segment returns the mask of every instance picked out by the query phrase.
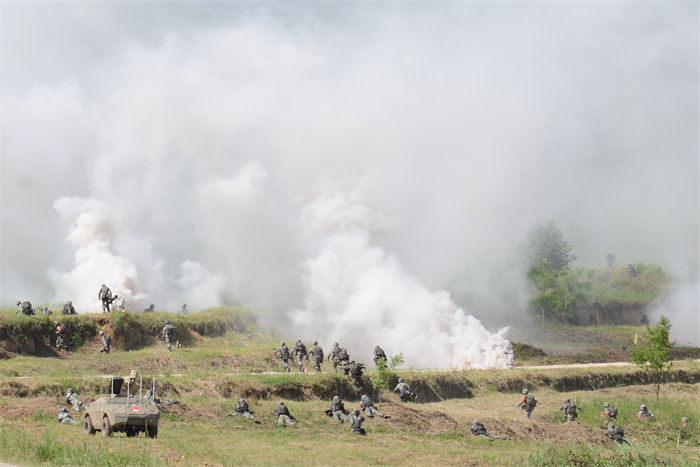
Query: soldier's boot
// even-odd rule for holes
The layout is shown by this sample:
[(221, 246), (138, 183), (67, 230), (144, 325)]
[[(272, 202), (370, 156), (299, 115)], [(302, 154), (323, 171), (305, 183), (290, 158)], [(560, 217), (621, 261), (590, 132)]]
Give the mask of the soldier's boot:
[(530, 420), (531, 413), (530, 411), (526, 411), (526, 416), (527, 420)]
[(172, 351), (172, 345), (169, 341), (168, 343), (168, 350), (171, 351)]

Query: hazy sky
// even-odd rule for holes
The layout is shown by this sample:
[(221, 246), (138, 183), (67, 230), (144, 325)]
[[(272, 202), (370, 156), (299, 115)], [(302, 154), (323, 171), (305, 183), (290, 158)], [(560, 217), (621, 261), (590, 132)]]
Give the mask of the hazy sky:
[[(310, 4), (258, 5), (252, 3), (2, 3), (2, 132), (0, 240), (0, 303), (62, 301), (72, 297), (85, 310), (97, 307), (96, 296), (101, 282), (121, 290), (137, 304), (173, 309), (186, 301), (195, 309), (231, 300), (254, 305), (268, 317), (326, 319), (329, 306), (344, 307), (374, 267), (387, 274), (385, 288), (424, 287), (427, 294), (447, 290), (469, 313), (511, 316), (524, 313), (526, 286), (516, 248), (534, 225), (553, 218), (573, 244), (581, 265), (604, 266), (606, 252), (616, 253), (619, 263), (646, 261), (662, 264), (693, 285), (697, 325), (698, 211), (698, 7), (697, 3), (582, 3)], [(325, 282), (328, 255), (336, 256), (345, 274)], [(388, 320), (400, 320), (402, 303), (386, 304)]]

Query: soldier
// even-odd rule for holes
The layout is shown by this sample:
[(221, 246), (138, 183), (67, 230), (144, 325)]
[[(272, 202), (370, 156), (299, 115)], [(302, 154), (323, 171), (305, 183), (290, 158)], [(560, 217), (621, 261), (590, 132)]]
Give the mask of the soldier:
[(482, 422), (478, 420), (474, 420), (470, 428), (471, 431), (474, 435), (484, 437), (488, 439), (505, 439), (502, 437), (489, 434)]
[(348, 412), (345, 408), (343, 403), (337, 395), (334, 396), (329, 409), (325, 411), (326, 415), (331, 417), (340, 423), (344, 421)]
[(353, 381), (353, 385), (355, 390), (359, 390), (359, 388), (364, 368), (364, 364), (360, 363), (356, 363), (353, 359), (353, 361), (346, 365), (342, 367), (346, 375), (350, 375)]
[(682, 421), (682, 426), (685, 430), (686, 429), (690, 427), (690, 423), (688, 418), (687, 417), (683, 417), (681, 421)]
[(288, 373), (290, 371), (290, 367), (288, 362), (290, 354), (290, 349), (287, 347), (285, 342), (283, 341), (278, 349), (275, 350), (275, 354), (279, 356), (283, 363), (285, 369)]
[(603, 413), (606, 417), (606, 423), (608, 423), (615, 422), (618, 412), (617, 408), (613, 405), (605, 401), (604, 405), (604, 409)]
[(148, 307), (143, 310), (143, 311), (147, 313), (156, 311), (155, 310), (154, 308), (154, 304), (150, 304)]
[(144, 399), (149, 403), (155, 404), (157, 405), (161, 403), (161, 400), (156, 398), (152, 389), (148, 389), (145, 394)]
[(371, 399), (368, 395), (361, 395), (360, 407), (365, 413), (368, 417), (372, 418), (376, 415), (383, 418), (388, 418), (390, 417), (384, 414), (375, 407)]
[(338, 367), (342, 367), (350, 363), (350, 358), (346, 349), (344, 348), (340, 348), (337, 355)]
[(172, 352), (172, 341), (175, 336), (175, 327), (171, 324), (169, 320), (166, 320), (166, 323), (162, 330), (162, 335), (165, 341), (168, 346), (168, 350)]
[(61, 411), (59, 413), (57, 418), (59, 423), (68, 424), (78, 424), (78, 422), (72, 418), (65, 407), (63, 407)]
[(327, 358), (327, 359), (332, 361), (333, 362), (333, 366), (335, 371), (338, 372), (338, 355), (340, 351), (339, 343), (335, 342)]
[(526, 388), (522, 390), (523, 397), (522, 395), (521, 401), (518, 406), (522, 408), (525, 412), (527, 420), (530, 420), (531, 414), (535, 407), (536, 407), (537, 401), (533, 395), (528, 392), (530, 391)]
[(351, 431), (357, 434), (361, 435), (365, 435), (366, 431), (361, 427), (362, 424), (365, 420), (360, 413), (360, 409), (354, 409), (353, 413), (346, 419), (350, 426)]
[(65, 335), (65, 331), (63, 327), (59, 321), (55, 321), (54, 323), (56, 327), (55, 331), (57, 336), (56, 339), (56, 350), (64, 350), (68, 351), (68, 347), (65, 345), (64, 341)]
[(116, 298), (115, 296), (113, 299), (111, 290), (103, 283), (98, 293), (98, 299), (101, 300), (103, 312), (105, 313), (109, 313), (111, 304)]
[(583, 409), (579, 407), (574, 403), (572, 403), (570, 399), (567, 398), (563, 406), (558, 409), (563, 411), (567, 422), (574, 422), (578, 415), (578, 411), (583, 411)]
[(315, 371), (321, 372), (321, 367), (324, 357), (323, 349), (319, 346), (317, 341), (314, 341), (313, 345), (309, 351), (309, 355), (311, 355), (313, 359), (313, 366)]
[(628, 264), (627, 267), (628, 272), (629, 276), (635, 279), (639, 278), (638, 277), (638, 273), (636, 270), (632, 265), (633, 264)]
[[(624, 439), (624, 431), (621, 427), (617, 427), (612, 423), (608, 423), (606, 431), (606, 435), (610, 438), (617, 444), (621, 444), (625, 443), (630, 444), (629, 442)], [(601, 427), (604, 428), (606, 427)]]
[(29, 301), (25, 301), (23, 302), (17, 301), (16, 304), (18, 307), (18, 312), (20, 312), (25, 315), (30, 316), (35, 315), (35, 312), (30, 302)]
[(110, 337), (105, 335), (104, 331), (100, 330), (99, 333), (101, 340), (101, 347), (99, 351), (100, 354), (105, 353), (109, 353), (111, 349), (111, 339)]
[(397, 392), (402, 402), (406, 402), (415, 398), (415, 394), (410, 390), (410, 386), (405, 382), (403, 378), (399, 378), (399, 382), (394, 389), (393, 392)]
[(642, 404), (639, 411), (637, 415), (639, 419), (651, 420), (655, 420), (655, 417), (653, 413), (649, 411), (646, 405)]
[(233, 417), (241, 415), (254, 421), (259, 424), (260, 422), (256, 420), (253, 415), (253, 412), (249, 410), (249, 406), (245, 398), (242, 398), (236, 403), (235, 412), (226, 416), (229, 417)]
[(72, 388), (67, 388), (67, 392), (65, 398), (66, 403), (71, 405), (75, 411), (79, 411), (83, 408), (84, 404), (80, 401), (77, 395)]
[(305, 346), (299, 338), (292, 350), (292, 353), (295, 357), (297, 361), (299, 369), (299, 372), (303, 372), (305, 369), (303, 362), (304, 358), (308, 359), (308, 354), (307, 350)]
[(378, 345), (374, 348), (374, 358), (375, 366), (380, 359), (384, 359), (385, 363), (388, 361), (385, 353), (382, 348)]
[(188, 313), (187, 305), (185, 304), (183, 304), (181, 308), (180, 313)]
[(295, 418), (291, 415), (288, 409), (283, 401), (279, 401), (277, 406), (274, 412), (274, 414), (277, 419), (279, 425), (284, 426), (295, 426), (294, 422)]
[(63, 305), (62, 310), (62, 314), (67, 315), (74, 315), (78, 313), (76, 311), (72, 304), (72, 301), (68, 301)]
[(48, 307), (43, 307), (40, 311), (41, 314), (44, 315), (51, 315), (53, 314), (51, 310), (48, 309)]

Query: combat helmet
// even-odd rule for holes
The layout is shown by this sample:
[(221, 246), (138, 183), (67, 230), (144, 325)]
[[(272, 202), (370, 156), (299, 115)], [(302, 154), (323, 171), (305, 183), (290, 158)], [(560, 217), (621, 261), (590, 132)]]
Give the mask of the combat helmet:
[(529, 390), (526, 388), (525, 387), (522, 391), (522, 394), (526, 395), (527, 393), (528, 395)]
[(403, 383), (404, 381), (404, 379), (403, 378), (399, 378), (399, 383)]
[(314, 341), (313, 345), (318, 345), (318, 341)]
[(104, 335), (104, 331), (102, 330), (100, 330), (99, 333), (99, 335)]
[(165, 324), (168, 325), (170, 324), (170, 321), (168, 320), (166, 320)]
[(611, 405), (607, 402), (605, 402), (604, 405), (605, 408), (607, 408)]
[(339, 402), (340, 399), (339, 396), (335, 395), (333, 398), (333, 402), (335, 403)]
[(640, 406), (640, 410), (644, 410), (648, 407), (644, 404), (643, 404)]
[(357, 409), (354, 409), (353, 414), (356, 416), (360, 414), (360, 413), (359, 409), (355, 408)]

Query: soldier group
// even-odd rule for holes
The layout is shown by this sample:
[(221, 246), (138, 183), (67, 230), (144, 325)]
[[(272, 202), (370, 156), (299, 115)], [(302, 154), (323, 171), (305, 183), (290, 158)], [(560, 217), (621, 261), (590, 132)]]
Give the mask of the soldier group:
[[(84, 409), (84, 404), (79, 399), (77, 393), (71, 388), (67, 388), (67, 392), (65, 398), (65, 403), (72, 407), (74, 411), (79, 412)], [(67, 409), (64, 406), (59, 413), (57, 417), (59, 423), (68, 424), (79, 424), (76, 420), (72, 418)]]

